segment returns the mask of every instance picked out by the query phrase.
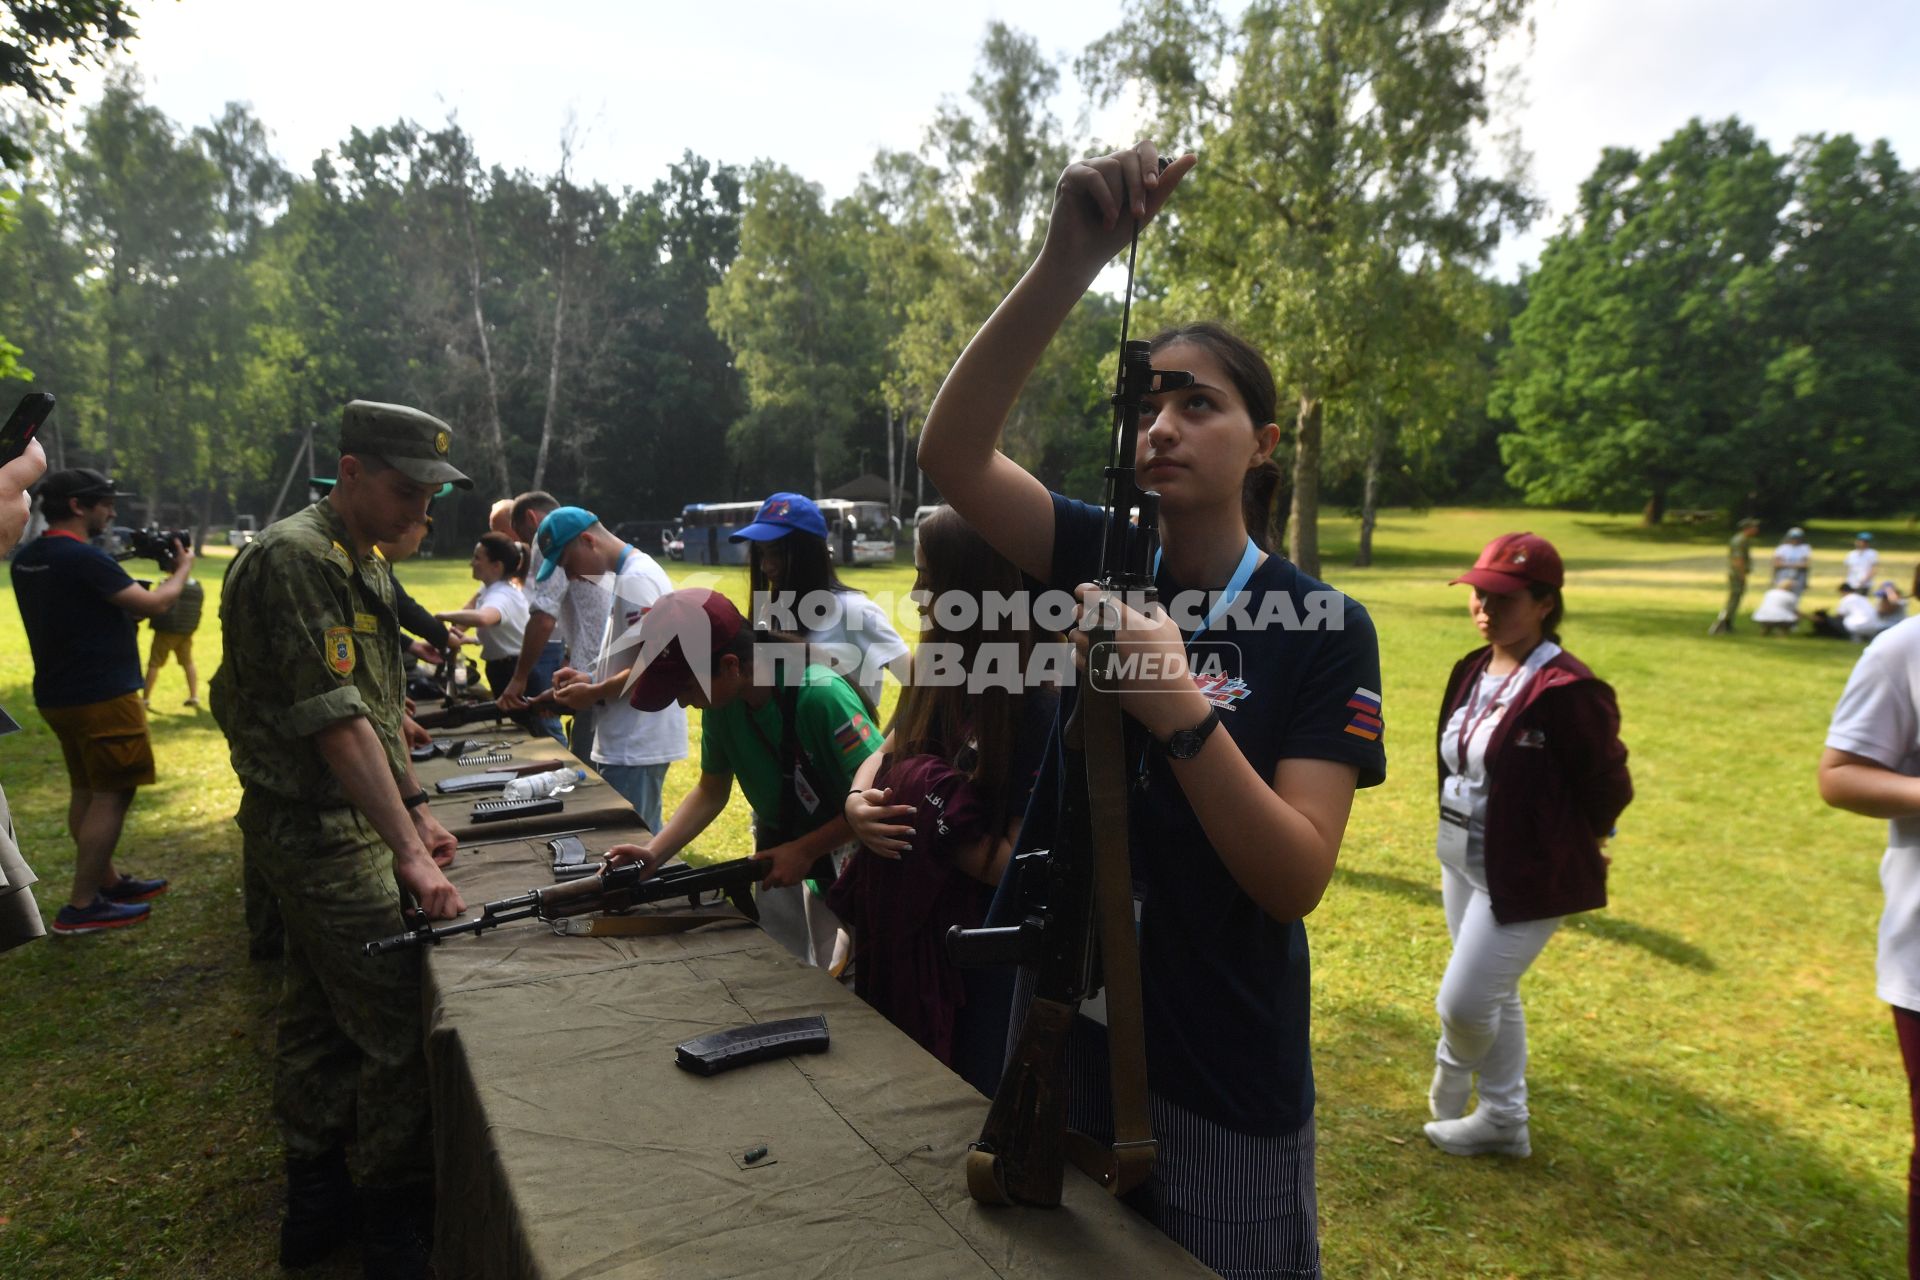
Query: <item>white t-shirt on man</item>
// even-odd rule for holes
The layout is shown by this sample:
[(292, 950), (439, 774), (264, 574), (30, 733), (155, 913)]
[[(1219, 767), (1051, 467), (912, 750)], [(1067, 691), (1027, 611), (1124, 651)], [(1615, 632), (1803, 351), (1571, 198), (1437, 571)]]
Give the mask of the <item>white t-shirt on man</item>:
[[(1825, 746), (1868, 759), (1905, 776), (1920, 776), (1920, 617), (1902, 622), (1875, 638), (1861, 655), (1836, 706)], [(1901, 1009), (1920, 1010), (1920, 815), (1891, 820), (1880, 872), (1885, 904), (1879, 927), (1877, 991), (1880, 998)]]
[(544, 561), (537, 544), (529, 544), (529, 568), (524, 581), (523, 591), (531, 611), (537, 611), (555, 619), (555, 625), (547, 643), (560, 642), (564, 645), (568, 637), (563, 611), (569, 583), (563, 571), (558, 570), (544, 582), (538, 581), (538, 571)]
[[(616, 574), (601, 580), (605, 585), (578, 580), (573, 587), (591, 586), (609, 606), (595, 635), (596, 663), (590, 673), (597, 684), (639, 658), (638, 633), (641, 619), (656, 600), (674, 589), (660, 565), (644, 552), (628, 548)], [(646, 765), (666, 763), (688, 757), (688, 731), (685, 710), (675, 702), (658, 712), (641, 712), (617, 695), (598, 708), (594, 721), (595, 740), (590, 755), (596, 765)]]
[(1877, 550), (1871, 547), (1851, 549), (1845, 556), (1846, 574), (1847, 585), (1864, 588), (1871, 586), (1879, 558)]

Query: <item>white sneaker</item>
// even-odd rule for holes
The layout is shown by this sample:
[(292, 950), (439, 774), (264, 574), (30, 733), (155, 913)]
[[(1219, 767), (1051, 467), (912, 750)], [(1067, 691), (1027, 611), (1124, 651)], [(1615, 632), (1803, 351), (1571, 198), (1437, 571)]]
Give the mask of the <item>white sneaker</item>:
[(1466, 1115), (1466, 1108), (1471, 1092), (1471, 1076), (1466, 1076), (1456, 1083), (1446, 1067), (1436, 1065), (1428, 1096), (1431, 1115), (1437, 1120), (1454, 1120)]
[(1488, 1154), (1528, 1157), (1531, 1153), (1528, 1125), (1524, 1120), (1509, 1124), (1501, 1124), (1488, 1117), (1483, 1109), (1477, 1109), (1472, 1114), (1460, 1119), (1446, 1119), (1429, 1122), (1424, 1126), (1424, 1133), (1436, 1147), (1450, 1154), (1465, 1156)]

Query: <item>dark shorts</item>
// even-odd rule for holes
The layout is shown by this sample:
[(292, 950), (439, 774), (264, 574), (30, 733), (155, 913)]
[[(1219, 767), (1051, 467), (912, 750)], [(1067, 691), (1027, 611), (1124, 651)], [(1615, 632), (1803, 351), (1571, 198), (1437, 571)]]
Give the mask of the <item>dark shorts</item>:
[(129, 692), (113, 699), (76, 706), (38, 709), (60, 742), (72, 789), (104, 792), (128, 790), (155, 783), (155, 769), (145, 712), (139, 692)]

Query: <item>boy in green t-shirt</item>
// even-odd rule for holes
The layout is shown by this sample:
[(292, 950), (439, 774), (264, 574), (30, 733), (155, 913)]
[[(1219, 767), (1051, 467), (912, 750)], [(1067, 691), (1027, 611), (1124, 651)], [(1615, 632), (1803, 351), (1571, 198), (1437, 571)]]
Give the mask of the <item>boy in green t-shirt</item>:
[(761, 924), (770, 934), (808, 961), (830, 968), (845, 946), (833, 946), (839, 927), (817, 895), (801, 887), (804, 880), (830, 881), (834, 876), (833, 854), (854, 840), (841, 804), (861, 763), (882, 741), (858, 692), (828, 667), (814, 663), (795, 675), (796, 662), (772, 661), (780, 646), (756, 655), (753, 633), (731, 600), (705, 589), (684, 589), (658, 598), (641, 622), (641, 660), (630, 703), (642, 711), (658, 711), (674, 701), (702, 710), (701, 778), (647, 845), (617, 845), (607, 853), (610, 863), (643, 862), (651, 871), (688, 845), (726, 809), (737, 776), (767, 844), (753, 855), (774, 863), (760, 889)]

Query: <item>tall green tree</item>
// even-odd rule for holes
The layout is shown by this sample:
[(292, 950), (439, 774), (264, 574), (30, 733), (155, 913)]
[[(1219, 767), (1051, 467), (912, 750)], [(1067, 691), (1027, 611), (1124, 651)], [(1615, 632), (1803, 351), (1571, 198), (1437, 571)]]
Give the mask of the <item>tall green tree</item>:
[(854, 208), (828, 208), (820, 188), (781, 166), (762, 161), (748, 175), (738, 254), (710, 296), (712, 326), (731, 347), (748, 389), (749, 410), (729, 434), (732, 447), (769, 461), (800, 462), (810, 470), (813, 493), (825, 492), (827, 475), (844, 467), (851, 431), (875, 406), (881, 384), (879, 309), (869, 295), (856, 236), (862, 224)]
[[(65, 61), (100, 64), (135, 37), (133, 7), (122, 0), (5, 0), (0, 5), (0, 94), (16, 90), (39, 108), (56, 107), (74, 92), (74, 84), (62, 69)], [(21, 168), (30, 154), (27, 140), (14, 128), (0, 126), (0, 168)]]
[(1515, 176), (1482, 173), (1476, 134), (1489, 124), (1497, 85), (1488, 65), (1493, 47), (1525, 18), (1524, 0), (1256, 0), (1230, 22), (1207, 0), (1133, 0), (1121, 27), (1094, 45), (1080, 63), (1082, 75), (1104, 99), (1135, 89), (1153, 106), (1165, 144), (1194, 147), (1204, 159), (1174, 202), (1171, 223), (1142, 246), (1172, 314), (1222, 318), (1265, 349), (1295, 410), (1289, 554), (1306, 572), (1319, 572), (1318, 514), (1326, 407), (1364, 386), (1372, 355), (1393, 324), (1378, 300), (1394, 292), (1407, 263), (1425, 256), (1446, 267), (1482, 265), (1506, 227), (1525, 223), (1533, 209)]

